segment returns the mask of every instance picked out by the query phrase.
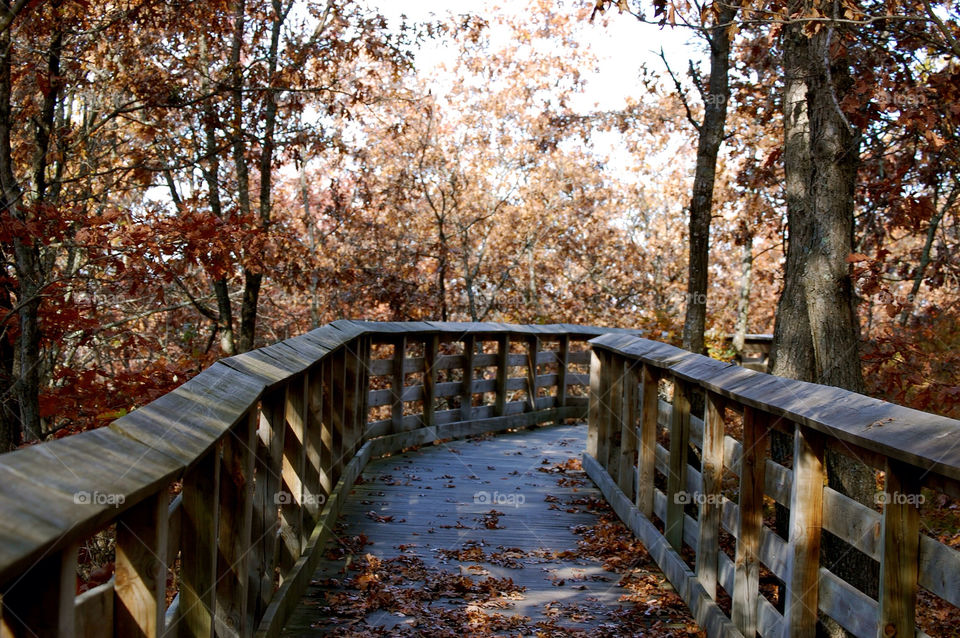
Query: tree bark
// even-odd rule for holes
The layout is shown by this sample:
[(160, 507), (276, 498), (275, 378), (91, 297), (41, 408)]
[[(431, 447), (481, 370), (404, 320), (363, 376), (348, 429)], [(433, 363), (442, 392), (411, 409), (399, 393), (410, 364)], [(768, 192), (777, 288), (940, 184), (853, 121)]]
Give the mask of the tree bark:
[(748, 236), (742, 247), (741, 266), (741, 278), (736, 321), (732, 343), (738, 359), (742, 361), (746, 335), (748, 330), (749, 312), (750, 305), (749, 303), (752, 285), (753, 255), (752, 257), (753, 236)]
[(769, 364), (771, 374), (806, 381), (814, 381), (813, 347), (802, 280), (805, 256), (811, 233), (809, 215), (807, 210), (811, 169), (809, 121), (807, 111), (807, 42), (800, 25), (785, 25), (783, 32), (783, 72), (784, 144), (783, 155), (785, 179), (785, 197), (787, 212), (787, 243), (784, 284), (776, 311), (774, 333)]
[[(789, 230), (784, 288), (778, 306), (771, 364), (773, 374), (864, 392), (859, 350), (859, 324), (848, 256), (853, 250), (854, 196), (859, 156), (859, 138), (839, 106), (851, 83), (848, 60), (832, 55), (833, 27), (826, 25), (814, 35), (807, 38), (796, 24), (784, 27), (785, 128), (784, 153), (785, 184)], [(869, 595), (876, 596), (876, 566), (871, 559), (826, 533), (823, 542), (823, 562), (830, 570)], [(830, 450), (826, 462), (829, 486), (871, 507), (875, 484), (874, 472), (858, 460)], [(789, 452), (785, 443), (774, 438), (771, 452), (774, 460), (783, 460)], [(777, 508), (778, 532), (785, 533), (786, 512)], [(828, 634), (839, 636), (845, 632), (834, 622), (825, 622)]]
[(705, 97), (704, 118), (699, 130), (697, 160), (690, 208), (689, 229), (688, 281), (685, 318), (682, 335), (683, 348), (698, 353), (706, 352), (704, 338), (708, 276), (710, 224), (718, 153), (723, 140), (729, 91), (729, 59), (730, 49), (729, 26), (739, 10), (739, 1), (721, 5), (715, 26), (708, 30), (707, 37), (710, 49), (710, 69), (708, 93)]

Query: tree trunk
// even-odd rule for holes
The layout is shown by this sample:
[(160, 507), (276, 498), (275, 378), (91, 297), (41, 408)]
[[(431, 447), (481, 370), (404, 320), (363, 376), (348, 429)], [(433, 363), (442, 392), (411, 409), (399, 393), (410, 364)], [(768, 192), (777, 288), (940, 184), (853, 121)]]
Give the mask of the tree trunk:
[[(277, 104), (274, 83), (278, 61), (279, 41), (285, 16), (281, 0), (272, 0), (273, 18), (268, 58), (267, 86), (264, 92), (264, 129), (260, 159), (259, 224), (265, 231), (269, 225), (271, 216), (272, 182), (272, 165), (275, 147), (275, 132), (277, 116)], [(239, 350), (243, 352), (253, 349), (255, 345), (257, 312), (263, 275), (261, 270), (244, 269), (244, 290), (241, 309), (241, 321)], [(236, 103), (243, 99), (237, 87)], [(237, 162), (244, 162), (239, 152), (235, 157)], [(239, 68), (239, 58), (237, 58), (237, 68)], [(242, 38), (242, 27), (239, 32)]]
[(710, 223), (718, 153), (723, 140), (729, 90), (729, 57), (730, 49), (729, 24), (736, 16), (739, 9), (739, 1), (721, 5), (715, 26), (709, 29), (707, 37), (710, 48), (710, 58), (711, 62), (708, 94), (705, 98), (704, 119), (700, 126), (696, 167), (690, 208), (689, 231), (688, 280), (685, 320), (682, 333), (683, 347), (697, 353), (705, 352), (704, 338), (708, 276)]
[[(784, 27), (785, 128), (784, 163), (789, 236), (784, 287), (778, 307), (771, 363), (772, 373), (860, 392), (864, 391), (859, 352), (859, 330), (850, 266), (847, 259), (853, 248), (854, 200), (860, 140), (839, 107), (851, 83), (847, 60), (831, 56), (832, 27), (826, 26), (811, 38), (804, 36), (797, 25)], [(823, 535), (823, 562), (829, 569), (869, 595), (876, 596), (877, 578), (875, 562), (828, 534)], [(874, 471), (859, 461), (832, 451), (827, 454), (828, 485), (852, 498), (872, 506), (875, 487)], [(782, 460), (789, 452), (786, 442), (775, 439), (771, 452), (775, 460)], [(843, 629), (829, 621), (826, 628), (831, 635), (843, 635)], [(784, 533), (785, 512), (778, 507), (778, 531)]]
[(806, 305), (806, 298), (802, 282), (806, 248), (810, 242), (810, 218), (807, 210), (811, 169), (809, 121), (807, 111), (807, 38), (802, 34), (801, 25), (786, 25), (783, 30), (784, 114), (784, 148), (783, 153), (788, 233), (783, 291), (777, 305), (774, 333), (769, 364), (771, 374), (806, 381), (814, 381), (813, 347)]
[(741, 268), (741, 278), (736, 321), (732, 344), (739, 362), (743, 360), (743, 351), (748, 328), (749, 312), (749, 301), (751, 292), (752, 282), (753, 256), (752, 258), (753, 237), (748, 235), (742, 247)]

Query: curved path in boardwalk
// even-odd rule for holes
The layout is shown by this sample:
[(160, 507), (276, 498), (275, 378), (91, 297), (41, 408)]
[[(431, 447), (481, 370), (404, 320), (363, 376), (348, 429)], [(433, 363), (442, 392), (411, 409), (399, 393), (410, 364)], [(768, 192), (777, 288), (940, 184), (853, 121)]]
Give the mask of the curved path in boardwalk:
[(696, 630), (684, 606), (638, 542), (627, 534), (579, 466), (587, 428), (583, 425), (564, 425), (440, 444), (371, 462), (347, 499), (335, 538), (315, 574), (308, 591), (286, 626), (284, 636), (340, 635), (345, 636), (565, 635), (618, 636), (649, 635), (685, 635)]

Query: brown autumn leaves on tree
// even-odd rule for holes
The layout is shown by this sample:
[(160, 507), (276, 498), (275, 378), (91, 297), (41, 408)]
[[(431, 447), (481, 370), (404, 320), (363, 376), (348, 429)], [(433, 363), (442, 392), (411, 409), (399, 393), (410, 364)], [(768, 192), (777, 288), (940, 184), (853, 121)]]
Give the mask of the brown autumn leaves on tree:
[[(604, 16), (589, 20), (597, 4), (538, 1), (519, 11), (449, 19), (404, 29), (351, 2), (267, 0), (12, 3), (0, 2), (0, 176), (3, 188), (0, 366), (4, 446), (102, 424), (162, 393), (222, 356), (294, 334), (335, 318), (580, 322), (648, 328), (655, 337), (679, 343), (689, 297), (703, 301), (706, 342), (716, 354), (738, 320), (752, 333), (777, 330), (777, 366), (795, 362), (798, 376), (830, 382), (822, 353), (836, 322), (820, 307), (846, 312), (845, 344), (864, 339), (870, 393), (956, 415), (959, 391), (948, 353), (956, 350), (957, 274), (956, 19), (943, 7), (840, 5), (841, 25), (816, 6), (615, 3), (621, 10), (709, 37), (703, 60), (674, 65), (682, 97), (664, 68), (651, 65), (623, 106), (590, 106), (593, 60), (584, 33), (602, 33)], [(807, 238), (832, 234), (806, 210), (837, 210), (838, 241), (820, 261), (819, 280), (850, 285), (815, 285), (814, 272), (795, 267)], [(827, 188), (823, 170), (837, 154), (822, 144), (791, 146), (796, 126), (835, 131), (845, 159)], [(790, 65), (817, 60), (821, 93), (791, 85)], [(448, 52), (443, 69), (416, 69), (414, 50), (441, 41)], [(813, 99), (830, 121), (804, 122), (790, 105)], [(696, 212), (699, 261), (688, 261), (690, 213)], [(726, 96), (721, 75), (724, 44), (729, 47)], [(820, 363), (804, 362), (805, 353), (820, 351)]]

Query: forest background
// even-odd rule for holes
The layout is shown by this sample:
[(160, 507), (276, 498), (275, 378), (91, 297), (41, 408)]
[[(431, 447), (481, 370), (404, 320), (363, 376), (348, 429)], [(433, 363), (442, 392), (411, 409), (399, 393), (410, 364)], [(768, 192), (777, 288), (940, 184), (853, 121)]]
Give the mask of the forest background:
[[(784, 172), (783, 55), (787, 30), (812, 38), (826, 26), (817, 2), (721, 5), (535, 0), (516, 8), (437, 18), (425, 24), (387, 19), (360, 2), (325, 0), (0, 0), (0, 260), (0, 444), (3, 448), (102, 425), (163, 394), (218, 359), (339, 319), (564, 322), (642, 328), (658, 339), (680, 344), (688, 299), (688, 226), (699, 144), (709, 113), (725, 108), (710, 217), (708, 284), (704, 295), (706, 344), (714, 356), (733, 357), (726, 334), (772, 331), (783, 286), (788, 233)], [(827, 41), (827, 56), (852, 70), (834, 107), (858, 141), (851, 250), (846, 259), (854, 287), (867, 391), (875, 396), (960, 419), (960, 276), (958, 18), (952, 3), (833, 2), (842, 37)], [(705, 56), (678, 66), (668, 57), (623, 80), (630, 97), (615, 106), (594, 99), (589, 80), (599, 63), (588, 44), (613, 16), (651, 22), (700, 44)], [(720, 38), (729, 44), (729, 97), (711, 91), (707, 60)], [(443, 62), (418, 69), (417, 49), (442, 43)]]

